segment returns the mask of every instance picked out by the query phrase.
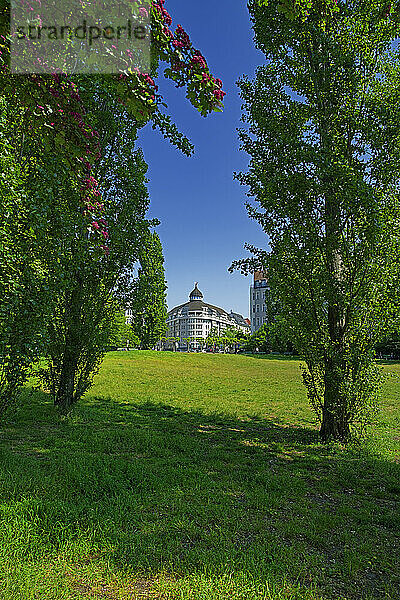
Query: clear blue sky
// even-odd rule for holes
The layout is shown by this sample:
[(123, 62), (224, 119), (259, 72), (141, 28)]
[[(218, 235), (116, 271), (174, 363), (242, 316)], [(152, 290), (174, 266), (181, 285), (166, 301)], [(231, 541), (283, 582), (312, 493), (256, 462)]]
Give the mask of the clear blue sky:
[(235, 81), (243, 74), (253, 75), (256, 66), (263, 62), (263, 56), (255, 50), (246, 4), (243, 0), (204, 0), (200, 3), (189, 0), (167, 0), (166, 7), (173, 17), (173, 28), (180, 23), (190, 35), (194, 45), (203, 52), (214, 75), (222, 79), (226, 93), (224, 112), (211, 115), (206, 118), (201, 117), (186, 99), (184, 90), (175, 88), (172, 83), (159, 80), (160, 89), (168, 105), (168, 109), (178, 127), (195, 144), (195, 155), (190, 158), (184, 156), (148, 126), (140, 132), (139, 142), (143, 149), (149, 168), (148, 172), (151, 201), (151, 216), (158, 217), (162, 224), (158, 229), (164, 249), (169, 308), (186, 301), (195, 281), (199, 281), (199, 287), (208, 302), (248, 316), (250, 277), (244, 277), (238, 273), (230, 274), (227, 270), (232, 261), (247, 255), (243, 248), (245, 241), (265, 248), (266, 239), (258, 224), (249, 219), (245, 210), (246, 190), (233, 179), (233, 172), (246, 169), (248, 158), (239, 148), (236, 129), (240, 125), (241, 105)]

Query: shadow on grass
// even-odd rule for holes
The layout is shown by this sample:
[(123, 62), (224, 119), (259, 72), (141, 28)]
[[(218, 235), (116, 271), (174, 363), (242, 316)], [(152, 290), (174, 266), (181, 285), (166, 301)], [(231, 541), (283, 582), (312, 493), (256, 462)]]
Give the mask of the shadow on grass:
[[(242, 353), (241, 355), (246, 357), (253, 358), (268, 360), (291, 361), (304, 361), (301, 357), (297, 355), (275, 354), (271, 353), (267, 354), (259, 353)], [(400, 359), (376, 359), (375, 362), (380, 365), (394, 365), (400, 363)]]
[(245, 571), (261, 582), (287, 578), (305, 588), (315, 588), (323, 599), (399, 598), (399, 531), (400, 465), (375, 458), (360, 450), (347, 451), (318, 445), (317, 431), (253, 417), (244, 419), (181, 410), (167, 405), (120, 403), (104, 398), (90, 398), (77, 409), (69, 423), (57, 422), (45, 394), (32, 394), (17, 421), (1, 431), (1, 457), (7, 477), (2, 479), (2, 500), (15, 507), (8, 517), (17, 526), (25, 518), (33, 527), (20, 556), (34, 560), (41, 556), (62, 553), (65, 547), (86, 547), (90, 556), (96, 556), (119, 569), (148, 575), (164, 571), (176, 578), (200, 571), (215, 575)]
[(242, 355), (251, 358), (263, 359), (268, 360), (291, 361), (298, 361), (302, 360), (300, 356), (294, 355), (279, 354), (267, 353), (242, 353)]
[(390, 365), (399, 364), (400, 362), (400, 360), (398, 359), (376, 359), (376, 363), (382, 365)]

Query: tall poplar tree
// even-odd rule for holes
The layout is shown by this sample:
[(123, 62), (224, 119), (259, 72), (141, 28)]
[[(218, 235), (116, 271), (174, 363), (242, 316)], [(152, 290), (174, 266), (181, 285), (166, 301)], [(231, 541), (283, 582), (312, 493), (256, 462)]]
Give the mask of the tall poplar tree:
[(166, 303), (166, 285), (164, 271), (164, 261), (161, 242), (156, 232), (149, 232), (143, 240), (143, 244), (139, 258), (140, 266), (137, 279), (135, 281), (132, 300), (130, 306), (132, 310), (132, 325), (135, 333), (140, 340), (142, 349), (150, 349), (165, 335), (167, 310)]
[[(84, 75), (60, 73), (13, 75), (10, 70), (10, 53), (13, 36), (10, 31), (10, 0), (0, 0), (0, 161), (4, 171), (0, 183), (0, 415), (13, 403), (35, 360), (46, 348), (49, 370), (45, 376), (60, 408), (67, 410), (88, 387), (99, 362), (114, 308), (108, 301), (95, 310), (95, 303), (108, 296), (114, 263), (120, 284), (118, 294), (127, 287), (120, 281), (130, 282), (128, 273), (121, 274), (121, 264), (128, 268), (135, 259), (135, 251), (125, 258), (140, 236), (138, 223), (143, 220), (142, 207), (146, 195), (134, 192), (130, 206), (135, 226), (131, 232), (126, 222), (129, 204), (126, 197), (134, 182), (144, 173), (140, 153), (136, 153), (131, 165), (125, 165), (127, 136), (149, 123), (187, 155), (194, 149), (164, 112), (165, 105), (154, 80), (158, 76), (160, 63), (165, 64), (164, 76), (186, 91), (187, 100), (204, 116), (222, 110), (224, 94), (222, 81), (212, 75), (202, 54), (193, 44), (181, 24), (171, 31), (172, 18), (166, 9), (165, 0), (153, 0), (146, 7), (133, 1), (129, 9), (133, 15), (149, 16), (152, 41), (150, 73), (132, 69), (112, 75)], [(125, 158), (118, 165), (118, 196), (109, 200), (115, 191), (115, 182), (105, 181), (104, 166), (111, 161), (101, 151), (106, 152), (117, 138), (113, 125), (123, 112), (123, 118), (119, 125), (124, 129)], [(107, 62), (121, 56), (121, 50), (113, 44), (101, 55)], [(96, 330), (98, 337), (89, 337), (95, 322), (102, 324)], [(103, 105), (108, 99), (115, 104), (111, 112)], [(85, 2), (90, 15), (95, 7)], [(83, 306), (90, 297), (91, 302), (84, 311)], [(113, 228), (110, 249), (107, 241)], [(67, 16), (69, 8), (67, 4), (62, 8)], [(98, 291), (93, 283), (97, 275)], [(46, 328), (50, 314), (54, 317)], [(82, 352), (84, 336), (86, 352)], [(111, 131), (103, 130), (108, 123)]]
[(258, 221), (267, 235), (270, 247), (268, 251), (251, 248), (255, 259), (233, 264), (244, 268), (257, 267), (267, 271), (271, 287), (279, 300), (280, 316), (294, 345), (301, 353), (307, 366), (303, 376), (310, 400), (321, 422), (321, 438), (347, 440), (353, 430), (363, 426), (372, 407), (379, 385), (379, 376), (373, 360), (374, 345), (398, 309), (399, 218), (400, 129), (400, 69), (398, 45), (394, 44), (398, 29), (393, 9), (375, 1), (305, 2), (250, 0), (249, 7), (257, 47), (266, 56), (266, 63), (258, 68), (254, 81), (244, 78), (239, 83), (245, 111), (243, 120), (247, 125), (240, 133), (242, 147), (251, 157), (248, 172), (237, 176), (256, 203), (248, 203), (249, 216)]
[(75, 192), (74, 183), (70, 175), (70, 164), (56, 153), (54, 148), (46, 146), (40, 136), (28, 135), (23, 122), (23, 110), (8, 99), (0, 97), (0, 421), (15, 402), (21, 387), (31, 372), (32, 365), (45, 351), (48, 341), (48, 335), (46, 323), (54, 312), (57, 295), (66, 283), (61, 260), (65, 247), (65, 233), (72, 227), (76, 227), (76, 216), (68, 211), (71, 195)]
[[(95, 117), (102, 157), (92, 172), (101, 185), (103, 200), (107, 208), (107, 221), (100, 219), (94, 221), (89, 228), (83, 223), (78, 229), (72, 219), (63, 241), (64, 247), (59, 257), (66, 284), (58, 293), (54, 311), (47, 328), (48, 342), (46, 352), (46, 364), (40, 373), (43, 386), (49, 390), (57, 407), (64, 413), (68, 413), (90, 387), (117, 328), (115, 317), (126, 296), (130, 294), (131, 282), (130, 274), (138, 258), (143, 236), (147, 235), (150, 222), (144, 218), (150, 204), (146, 184), (147, 167), (141, 151), (135, 148), (136, 134), (136, 123), (128, 118), (124, 110), (97, 82), (92, 82), (93, 101), (96, 105)], [(107, 227), (104, 250), (98, 257), (94, 256), (91, 240), (101, 225)]]

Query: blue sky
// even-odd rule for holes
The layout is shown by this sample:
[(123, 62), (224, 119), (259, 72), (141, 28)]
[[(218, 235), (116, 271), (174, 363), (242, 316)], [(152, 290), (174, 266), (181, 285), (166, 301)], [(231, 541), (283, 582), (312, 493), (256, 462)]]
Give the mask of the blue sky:
[(149, 165), (148, 177), (151, 200), (151, 216), (158, 217), (162, 224), (158, 229), (164, 249), (169, 308), (186, 301), (195, 280), (205, 297), (205, 301), (248, 316), (250, 278), (237, 273), (231, 274), (226, 271), (233, 260), (246, 256), (243, 246), (246, 241), (265, 248), (266, 238), (258, 224), (249, 219), (244, 206), (246, 191), (233, 177), (233, 172), (247, 169), (248, 158), (239, 148), (236, 129), (240, 125), (241, 105), (235, 81), (243, 74), (253, 75), (256, 66), (263, 62), (263, 57), (254, 47), (246, 3), (242, 0), (204, 0), (200, 3), (189, 0), (167, 0), (166, 7), (173, 17), (173, 28), (180, 23), (190, 35), (193, 43), (205, 56), (214, 75), (222, 79), (226, 93), (224, 112), (211, 115), (205, 119), (186, 101), (184, 89), (177, 90), (170, 82), (159, 80), (160, 90), (167, 102), (169, 111), (178, 127), (195, 144), (195, 155), (190, 158), (184, 156), (148, 126), (140, 132), (139, 141)]

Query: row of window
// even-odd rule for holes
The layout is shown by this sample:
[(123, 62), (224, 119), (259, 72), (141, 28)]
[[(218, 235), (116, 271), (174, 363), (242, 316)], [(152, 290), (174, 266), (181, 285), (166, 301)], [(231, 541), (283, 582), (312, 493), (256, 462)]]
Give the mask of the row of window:
[(253, 305), (253, 313), (258, 312), (266, 312), (266, 305), (264, 304), (260, 305), (256, 304), (258, 305)]
[(199, 319), (201, 318), (193, 319), (184, 319), (175, 317), (175, 318), (171, 317), (166, 321), (170, 324), (183, 322), (184, 324), (189, 323), (194, 323), (200, 326), (204, 324), (207, 326), (213, 325), (213, 326), (219, 323), (224, 326), (237, 326), (236, 321), (229, 321), (226, 319), (217, 321), (213, 319), (205, 319), (207, 318)]
[(174, 313), (168, 316), (168, 319), (170, 319), (178, 317), (186, 317), (187, 315), (191, 316), (216, 317), (223, 318), (223, 315), (214, 311), (209, 310), (207, 311), (196, 312), (190, 311), (188, 313), (188, 311), (184, 309), (179, 312)]
[(196, 332), (199, 334), (209, 335), (212, 331), (217, 331), (221, 333), (227, 329), (227, 328), (222, 327), (218, 329), (204, 328), (188, 328), (176, 326), (174, 327), (170, 327), (169, 326), (168, 331), (172, 332), (176, 332), (182, 334), (192, 334)]
[(261, 317), (256, 317), (258, 318), (253, 318), (253, 328), (255, 328), (260, 326), (265, 323), (266, 323), (266, 319), (265, 317), (259, 318)]
[(265, 291), (263, 292), (254, 292), (253, 290), (253, 301), (256, 300), (265, 299)]
[(178, 315), (171, 315), (167, 317), (167, 321), (172, 321), (176, 319), (183, 320), (187, 322), (209, 321), (213, 320), (222, 321), (226, 323), (227, 323), (234, 322), (229, 319), (222, 317), (222, 318), (217, 316), (211, 317), (213, 316), (203, 315), (202, 317), (188, 319), (186, 316)]

